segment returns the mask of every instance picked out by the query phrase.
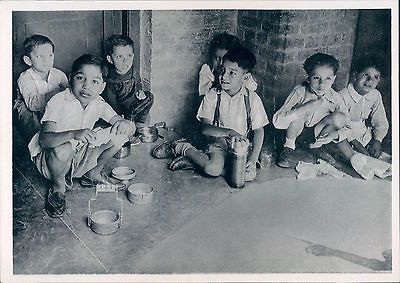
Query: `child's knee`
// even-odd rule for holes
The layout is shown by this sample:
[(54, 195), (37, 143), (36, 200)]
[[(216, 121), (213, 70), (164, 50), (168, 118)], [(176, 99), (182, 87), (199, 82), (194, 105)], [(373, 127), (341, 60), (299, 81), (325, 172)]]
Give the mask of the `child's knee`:
[(220, 164), (220, 162), (216, 162), (211, 160), (208, 162), (207, 162), (204, 168), (204, 172), (208, 175), (210, 176), (217, 177), (221, 175), (223, 171), (223, 164)]
[(73, 154), (73, 151), (71, 143), (68, 142), (53, 148), (48, 149), (49, 154), (48, 157), (50, 162), (53, 161), (59, 161), (65, 163), (69, 161)]
[(337, 111), (330, 114), (331, 123), (338, 129), (340, 129), (344, 127), (346, 123), (346, 118), (344, 113)]

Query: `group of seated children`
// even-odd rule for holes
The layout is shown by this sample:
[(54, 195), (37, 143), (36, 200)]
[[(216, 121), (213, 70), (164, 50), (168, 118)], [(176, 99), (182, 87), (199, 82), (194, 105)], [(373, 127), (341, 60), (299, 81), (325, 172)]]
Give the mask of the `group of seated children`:
[[(24, 41), (24, 61), (30, 68), (21, 74), (18, 83), (17, 99), (14, 107), (17, 111), (17, 119), (25, 137), (30, 139), (28, 146), (32, 160), (41, 174), (52, 182), (46, 202), (46, 211), (52, 217), (61, 217), (65, 209), (65, 190), (72, 186), (72, 178), (80, 178), (81, 184), (93, 186), (105, 182), (101, 172), (106, 164), (125, 143), (133, 137), (137, 127), (148, 125), (148, 114), (153, 102), (153, 95), (141, 89), (140, 81), (133, 73), (134, 46), (132, 40), (123, 36), (113, 36), (106, 41), (106, 59), (109, 63), (108, 69), (104, 60), (96, 55), (85, 54), (75, 60), (68, 80), (63, 72), (54, 68), (54, 44), (47, 36), (33, 35)], [(111, 125), (101, 131), (94, 130), (95, 124), (100, 118)], [(104, 99), (99, 95), (104, 94)], [(107, 79), (109, 73), (110, 82)]]
[[(33, 161), (41, 174), (52, 181), (46, 203), (46, 212), (53, 217), (61, 217), (65, 209), (65, 190), (72, 185), (72, 178), (80, 178), (81, 185), (94, 185), (106, 182), (101, 174), (105, 165), (127, 140), (131, 140), (137, 128), (149, 125), (149, 111), (155, 101), (151, 93), (142, 89), (140, 78), (133, 69), (134, 53), (134, 43), (129, 37), (118, 35), (111, 36), (105, 43), (105, 60), (93, 55), (83, 55), (74, 62), (68, 81), (63, 72), (54, 68), (54, 45), (49, 38), (39, 35), (33, 35), (24, 41), (25, 54), (23, 60), (30, 68), (21, 74), (18, 80), (18, 91), (15, 106), (19, 121), (27, 137), (34, 135), (28, 146)], [(295, 167), (294, 154), (296, 139), (306, 127), (313, 127), (316, 141), (309, 146), (316, 156), (331, 163), (335, 162), (332, 156), (322, 148), (333, 141), (349, 162), (357, 151), (378, 158), (382, 152), (381, 144), (388, 131), (388, 124), (380, 92), (376, 89), (383, 71), (382, 62), (372, 57), (364, 57), (354, 64), (349, 85), (339, 93), (332, 89), (339, 66), (338, 60), (330, 55), (318, 53), (307, 58), (304, 64), (307, 80), (293, 89), (283, 105), (273, 116), (273, 125), (278, 129), (286, 129), (286, 139), (283, 150), (278, 157), (277, 164), (282, 167)], [(196, 117), (202, 125), (202, 134), (207, 137), (208, 145), (205, 151), (197, 149), (187, 140), (182, 138), (171, 142), (165, 141), (153, 149), (152, 154), (155, 158), (174, 158), (169, 165), (170, 170), (197, 169), (209, 176), (224, 175), (231, 140), (250, 141), (245, 174), (245, 181), (253, 181), (257, 175), (256, 167), (264, 141), (264, 128), (269, 122), (261, 100), (256, 91), (257, 85), (251, 73), (257, 62), (253, 53), (241, 44), (238, 38), (225, 32), (214, 37), (210, 45), (208, 63), (202, 66), (199, 75), (199, 93), (201, 101)], [(96, 121), (101, 118), (110, 124), (100, 139), (97, 131), (93, 130)], [(107, 60), (109, 68), (104, 64)]]

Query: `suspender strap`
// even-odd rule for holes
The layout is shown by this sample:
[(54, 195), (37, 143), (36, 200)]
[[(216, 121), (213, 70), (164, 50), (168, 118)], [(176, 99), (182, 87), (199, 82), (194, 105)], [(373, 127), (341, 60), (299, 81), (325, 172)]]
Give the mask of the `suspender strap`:
[[(247, 95), (244, 95), (244, 99), (246, 111), (247, 131), (246, 130), (247, 135), (251, 130), (252, 126), (251, 118), (251, 115), (250, 110), (251, 112), (250, 98), (249, 91), (247, 88)], [(219, 126), (220, 110), (221, 97), (221, 93), (217, 93), (217, 100), (214, 114), (213, 125), (215, 126)]]
[(247, 93), (247, 95), (244, 95), (244, 99), (246, 111), (247, 121), (247, 129), (246, 133), (248, 134), (251, 130), (252, 126), (251, 117), (251, 112), (250, 114), (251, 109), (250, 104), (250, 96), (249, 91), (246, 87)]
[(213, 125), (219, 127), (220, 109), (221, 97), (221, 93), (219, 92), (217, 92), (217, 99), (214, 115)]

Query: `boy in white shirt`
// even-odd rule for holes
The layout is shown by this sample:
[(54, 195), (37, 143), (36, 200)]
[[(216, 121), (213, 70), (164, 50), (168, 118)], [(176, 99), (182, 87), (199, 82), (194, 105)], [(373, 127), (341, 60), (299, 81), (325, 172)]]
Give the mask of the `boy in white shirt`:
[(19, 127), (25, 139), (29, 141), (32, 137), (40, 128), (40, 120), (44, 112), (46, 104), (53, 95), (65, 89), (68, 85), (68, 80), (65, 74), (60, 70), (53, 67), (54, 61), (54, 43), (46, 36), (35, 34), (25, 40), (23, 44), (24, 48), (24, 53), (23, 60), (30, 68), (20, 74), (17, 84), (17, 97), (13, 108), (17, 111), (17, 118), (19, 123)]
[(208, 175), (215, 177), (223, 174), (228, 155), (229, 143), (233, 137), (237, 137), (241, 140), (247, 139), (248, 134), (253, 134), (252, 145), (247, 158), (246, 175), (246, 181), (253, 181), (256, 176), (256, 164), (262, 147), (264, 136), (264, 128), (269, 122), (260, 97), (254, 92), (244, 87), (251, 76), (251, 71), (256, 63), (255, 56), (245, 47), (239, 46), (228, 51), (223, 58), (221, 81), (221, 93), (214, 88), (210, 89), (205, 96), (198, 110), (197, 119), (202, 123), (202, 133), (210, 139), (207, 152), (200, 151), (185, 140), (177, 140), (172, 143), (166, 142), (156, 147), (153, 151), (153, 157), (160, 158), (177, 157), (169, 164), (169, 169), (173, 170), (193, 168), (193, 165)]

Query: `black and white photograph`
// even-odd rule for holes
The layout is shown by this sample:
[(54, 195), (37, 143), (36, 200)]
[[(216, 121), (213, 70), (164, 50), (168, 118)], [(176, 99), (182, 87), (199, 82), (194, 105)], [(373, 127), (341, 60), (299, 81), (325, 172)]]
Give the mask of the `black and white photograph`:
[(399, 257), (399, 172), (398, 5), (396, 1), (123, 1), (20, 1), (1, 2), (1, 80), (3, 101), (1, 111), (1, 282), (213, 282), (217, 281), (320, 282), (400, 282)]

